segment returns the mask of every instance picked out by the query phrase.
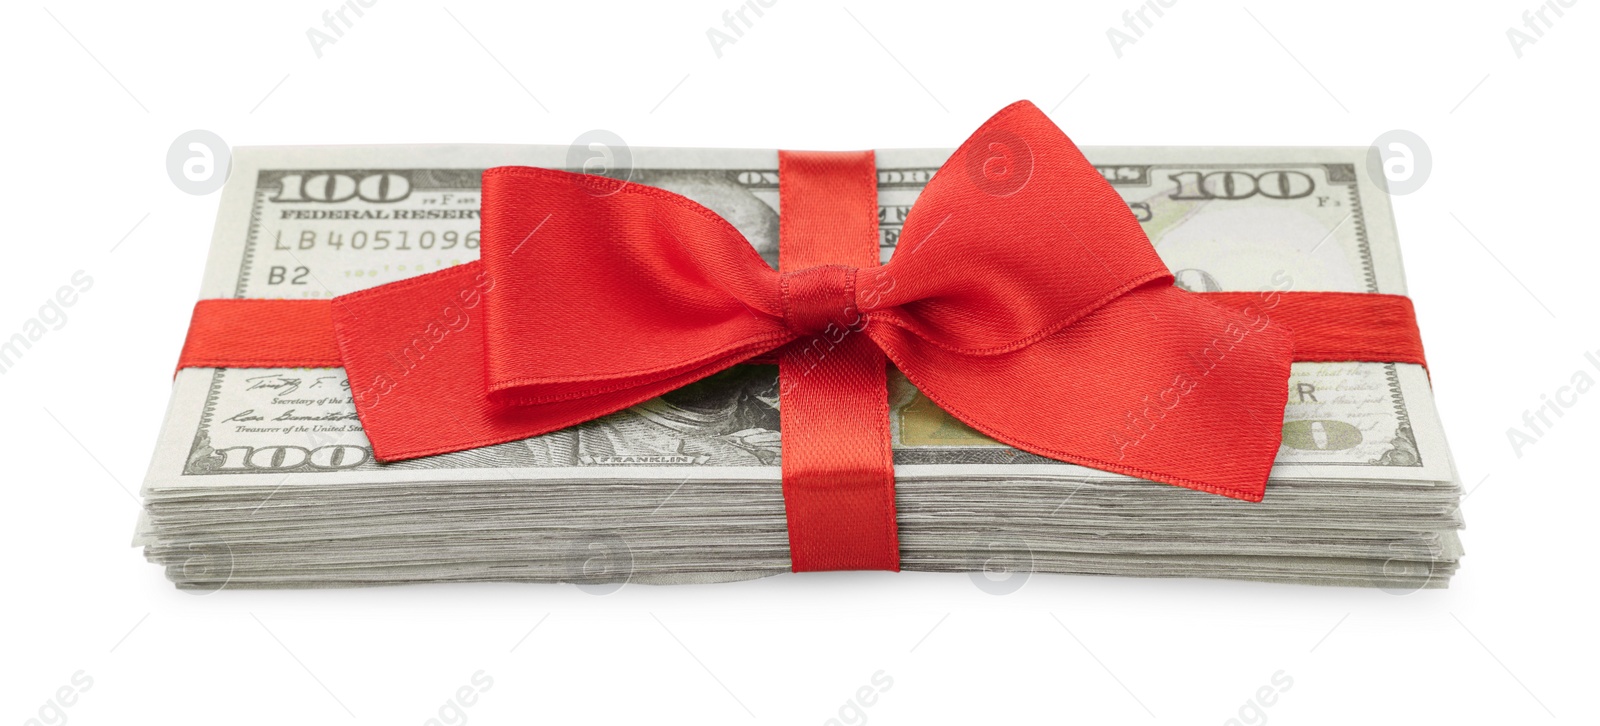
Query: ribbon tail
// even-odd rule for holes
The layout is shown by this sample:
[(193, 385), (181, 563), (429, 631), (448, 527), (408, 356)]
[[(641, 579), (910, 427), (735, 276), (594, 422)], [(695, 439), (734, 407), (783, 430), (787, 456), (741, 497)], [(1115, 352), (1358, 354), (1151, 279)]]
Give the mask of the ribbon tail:
[(917, 388), (952, 416), (996, 440), (1053, 459), (1250, 501), (1260, 501), (1280, 442), (1292, 350), (1292, 334), (1283, 326), (1247, 306), (1241, 311), (1226, 310), (1169, 285), (1158, 283), (1135, 289), (1062, 330), (1020, 349), (996, 354), (974, 354), (942, 347), (894, 325), (871, 323), (866, 330)]

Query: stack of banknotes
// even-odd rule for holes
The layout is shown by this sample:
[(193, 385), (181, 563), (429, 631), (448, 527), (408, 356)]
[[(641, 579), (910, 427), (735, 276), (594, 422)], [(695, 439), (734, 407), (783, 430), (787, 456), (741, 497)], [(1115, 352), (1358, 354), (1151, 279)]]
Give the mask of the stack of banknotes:
[[(180, 370), (147, 477), (135, 542), (179, 587), (196, 589), (343, 586), (445, 581), (712, 583), (788, 572), (775, 366), (741, 365), (637, 407), (553, 434), (388, 465), (373, 460), (341, 368)], [(1403, 363), (1295, 363), (1292, 370), (1282, 443), (1263, 503), (1250, 503), (1057, 462), (997, 444), (948, 415), (891, 370), (890, 401), (903, 569), (924, 571), (1025, 572), (1217, 578), (1408, 589), (1446, 586), (1460, 559), (1459, 484), (1424, 369)], [(480, 174), (490, 166), (523, 165), (598, 171), (683, 194), (727, 218), (775, 265), (778, 240), (777, 152), (596, 146), (405, 146), (242, 148), (235, 150), (201, 290), (201, 298), (328, 298), (476, 259)], [(1129, 205), (1180, 285), (1194, 291), (1325, 291), (1406, 294), (1394, 222), (1382, 179), (1369, 175), (1368, 148), (1086, 148), (1084, 152)], [(885, 150), (878, 152), (881, 258), (894, 254), (901, 221), (949, 151)], [(994, 391), (1028, 407), (1030, 391)]]

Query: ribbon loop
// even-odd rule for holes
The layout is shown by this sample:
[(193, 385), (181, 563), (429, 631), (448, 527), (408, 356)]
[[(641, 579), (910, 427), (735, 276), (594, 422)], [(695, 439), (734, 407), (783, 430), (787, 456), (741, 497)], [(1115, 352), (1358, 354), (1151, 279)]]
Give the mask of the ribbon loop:
[(934, 345), (968, 354), (993, 355), (1016, 350), (1069, 325), (1141, 284), (1170, 284), (1171, 276), (1127, 205), (1071, 141), (1033, 104), (1021, 101), (998, 112), (955, 151), (924, 188), (904, 222), (895, 252), (873, 284), (872, 319), (903, 329)]
[(703, 206), (664, 190), (636, 184), (609, 187), (597, 195), (586, 175), (524, 167), (499, 167), (484, 172), (481, 263), (494, 288), (484, 292), (485, 360), (491, 392), (507, 402), (532, 402), (570, 393), (613, 389), (638, 379), (710, 365), (705, 374), (786, 341), (790, 335), (782, 326), (777, 276), (736, 228)]

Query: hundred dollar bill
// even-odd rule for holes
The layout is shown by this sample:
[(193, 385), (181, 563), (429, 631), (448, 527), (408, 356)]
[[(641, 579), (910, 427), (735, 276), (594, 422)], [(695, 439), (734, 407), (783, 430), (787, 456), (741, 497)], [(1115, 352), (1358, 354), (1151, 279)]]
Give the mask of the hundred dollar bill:
[[(777, 481), (781, 454), (775, 366), (741, 366), (629, 410), (551, 434), (484, 448), (380, 466), (372, 457), (341, 369), (185, 369), (178, 374), (146, 489), (293, 484), (522, 479), (675, 479)], [(417, 146), (237, 148), (222, 199), (201, 293), (202, 298), (329, 298), (477, 259), (481, 170), (512, 164), (577, 169), (568, 146)], [(1323, 291), (1406, 293), (1388, 195), (1366, 175), (1368, 148), (1093, 148), (1083, 151), (1124, 199), (1183, 288), (1206, 291)], [(1271, 477), (1278, 480), (1446, 483), (1455, 478), (1425, 372), (1413, 364), (1295, 363), (1281, 446)], [(779, 201), (776, 151), (631, 148), (631, 164), (608, 173), (689, 196), (731, 221), (770, 263), (776, 265)], [(992, 441), (948, 415), (898, 375), (891, 377), (891, 420), (897, 476), (903, 479), (1117, 478), (1113, 475), (1035, 456)], [(950, 152), (934, 150), (877, 151), (881, 258), (892, 257), (911, 204)], [(1027, 406), (1027, 392), (996, 392)]]

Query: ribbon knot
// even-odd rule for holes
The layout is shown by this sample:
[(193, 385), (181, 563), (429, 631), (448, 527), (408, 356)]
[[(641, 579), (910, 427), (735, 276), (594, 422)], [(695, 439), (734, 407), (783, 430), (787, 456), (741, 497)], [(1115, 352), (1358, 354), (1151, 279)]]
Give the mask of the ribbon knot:
[(799, 335), (827, 334), (837, 336), (851, 330), (861, 330), (866, 318), (857, 305), (856, 296), (857, 268), (845, 265), (821, 265), (780, 275), (780, 285), (786, 328)]

